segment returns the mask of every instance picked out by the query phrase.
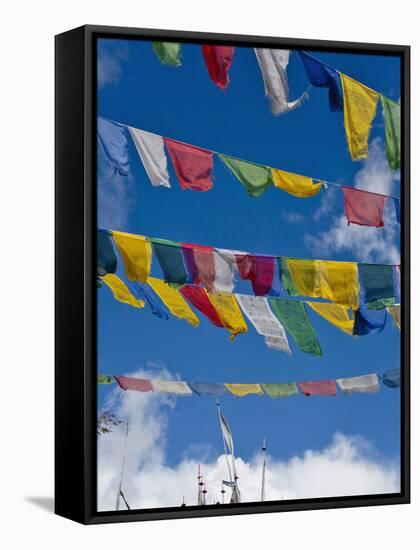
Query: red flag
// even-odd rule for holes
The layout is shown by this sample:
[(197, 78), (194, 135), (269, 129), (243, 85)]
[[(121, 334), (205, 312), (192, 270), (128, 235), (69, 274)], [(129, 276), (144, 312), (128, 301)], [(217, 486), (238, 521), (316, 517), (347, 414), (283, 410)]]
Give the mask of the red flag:
[(182, 248), (186, 265), (191, 277), (191, 280), (196, 284), (200, 283), (209, 291), (213, 291), (213, 284), (216, 276), (215, 269), (214, 251), (213, 247), (201, 245), (185, 243), (182, 243)]
[(225, 90), (229, 83), (229, 79), (228, 72), (232, 63), (234, 52), (234, 47), (228, 46), (218, 46), (202, 45), (202, 50), (204, 58), (210, 77), (220, 89)]
[(365, 226), (369, 226), (380, 227), (384, 226), (383, 217), (384, 208), (387, 196), (376, 194), (353, 188), (343, 187), (344, 200), (345, 206), (345, 213), (349, 224), (352, 223)]
[(189, 189), (199, 191), (207, 191), (211, 189), (213, 185), (212, 179), (213, 155), (211, 151), (203, 149), (167, 138), (163, 138), (167, 148), (180, 184), (182, 189)]
[(146, 392), (153, 391), (153, 387), (150, 380), (146, 379), (136, 378), (121, 376), (114, 376), (114, 377), (121, 389), (126, 390), (133, 390), (141, 392)]
[(185, 285), (179, 290), (185, 298), (211, 321), (211, 323), (219, 327), (224, 327), (213, 305), (208, 297), (206, 293), (202, 288), (189, 285)]
[(254, 293), (257, 296), (263, 296), (268, 294), (272, 286), (274, 275), (275, 266), (276, 266), (275, 258), (262, 256), (241, 255), (237, 254), (236, 257), (236, 262), (241, 279), (247, 279), (251, 280)]
[(299, 382), (297, 384), (302, 393), (307, 396), (315, 395), (326, 396), (335, 396), (337, 393), (336, 384), (335, 380), (321, 380), (323, 381)]

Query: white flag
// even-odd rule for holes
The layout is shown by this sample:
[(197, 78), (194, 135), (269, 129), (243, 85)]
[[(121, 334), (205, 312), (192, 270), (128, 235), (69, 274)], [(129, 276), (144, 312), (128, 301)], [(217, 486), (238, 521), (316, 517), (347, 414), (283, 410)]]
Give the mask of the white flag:
[(167, 159), (164, 148), (163, 138), (158, 135), (134, 128), (128, 127), (141, 160), (153, 186), (162, 186), (170, 188), (169, 175), (167, 169)]
[(192, 391), (186, 382), (180, 381), (169, 381), (155, 380), (151, 380), (152, 385), (154, 390), (164, 393), (173, 394), (179, 396), (192, 396)]
[(378, 392), (380, 388), (377, 373), (347, 378), (336, 379), (336, 381), (341, 390), (346, 394), (357, 393), (373, 393)]

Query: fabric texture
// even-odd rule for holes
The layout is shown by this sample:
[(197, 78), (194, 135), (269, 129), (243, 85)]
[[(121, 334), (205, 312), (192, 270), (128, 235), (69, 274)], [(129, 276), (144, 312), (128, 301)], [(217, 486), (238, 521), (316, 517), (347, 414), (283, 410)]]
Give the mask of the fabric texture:
[(132, 390), (140, 392), (148, 392), (153, 391), (153, 387), (149, 379), (145, 379), (137, 378), (122, 376), (114, 376), (114, 377), (118, 384), (121, 389), (126, 390)]
[(245, 255), (241, 255), (237, 254), (236, 257), (237, 268), (241, 279), (246, 280), (251, 280), (253, 291), (256, 296), (263, 296), (267, 295), (272, 287), (274, 275), (276, 268), (276, 262), (274, 257), (247, 254)]
[(214, 254), (215, 276), (213, 283), (213, 291), (218, 292), (232, 292), (235, 285), (235, 276), (236, 258), (233, 252), (227, 250), (214, 248)]
[(390, 169), (394, 171), (400, 168), (401, 145), (400, 140), (400, 115), (401, 109), (400, 104), (382, 95), (381, 96), (381, 100), (383, 112), (383, 116), (385, 123), (385, 135), (386, 155)]
[(399, 305), (397, 306), (390, 306), (386, 309), (392, 317), (398, 329), (401, 329), (401, 310)]
[(360, 307), (356, 312), (355, 316), (354, 331), (354, 335), (359, 336), (371, 334), (377, 334), (383, 331), (386, 324), (387, 314), (386, 309), (376, 310), (371, 310), (365, 307)]
[(334, 396), (337, 394), (336, 383), (334, 380), (323, 380), (321, 381), (299, 382), (298, 381), (297, 385), (302, 393), (307, 396), (315, 395), (322, 396)]
[(223, 326), (231, 332), (231, 338), (234, 338), (238, 334), (246, 332), (248, 330), (247, 325), (238, 304), (234, 294), (218, 292), (219, 293), (207, 293), (211, 303), (215, 309), (218, 317), (223, 324)]
[(392, 388), (399, 388), (401, 384), (400, 377), (400, 370), (399, 368), (395, 368), (387, 371), (383, 374), (382, 379), (383, 382), (387, 387)]
[(149, 277), (148, 279), (148, 283), (171, 313), (176, 317), (184, 320), (196, 328), (199, 324), (199, 320), (182, 296), (179, 291), (173, 288), (160, 279)]
[(210, 396), (217, 397), (225, 395), (229, 393), (227, 389), (224, 384), (218, 383), (189, 382), (187, 383), (193, 392), (200, 396)]
[(265, 89), (265, 94), (269, 100), (271, 112), (275, 115), (284, 114), (299, 106), (307, 96), (306, 92), (299, 98), (293, 101), (289, 101), (289, 89), (286, 69), (289, 62), (290, 50), (259, 48), (255, 48), (255, 52), (262, 75)]
[(97, 383), (100, 384), (108, 385), (113, 383), (114, 379), (113, 377), (108, 375), (98, 374), (97, 377)]
[(116, 300), (121, 302), (132, 306), (138, 308), (143, 308), (145, 304), (142, 300), (136, 298), (130, 291), (127, 285), (115, 274), (110, 273), (105, 275), (100, 279), (111, 289), (113, 295)]
[(167, 166), (167, 158), (164, 149), (164, 142), (161, 136), (131, 127), (129, 127), (130, 133), (146, 172), (153, 186), (162, 186), (171, 188)]
[(179, 290), (185, 299), (201, 312), (202, 314), (206, 316), (213, 325), (220, 327), (224, 327), (222, 322), (218, 315), (216, 310), (204, 289), (190, 285), (185, 285)]
[(185, 262), (189, 272), (190, 280), (197, 284), (201, 284), (209, 291), (213, 291), (216, 277), (216, 269), (214, 255), (214, 250), (212, 247), (194, 244), (182, 243), (182, 249), (184, 256)]
[(322, 181), (314, 184), (312, 178), (276, 169), (271, 168), (272, 179), (275, 186), (292, 195), (303, 198), (316, 196), (320, 191), (323, 185)]
[(367, 158), (368, 154), (368, 141), (372, 123), (376, 114), (379, 97), (378, 93), (344, 74), (340, 73), (343, 91), (344, 103), (344, 122), (348, 145), (352, 160), (357, 160)]
[(278, 258), (278, 264), (280, 277), (283, 288), (287, 291), (290, 296), (299, 296), (299, 291), (296, 286), (294, 282), (291, 274), (288, 267), (288, 258), (284, 257), (280, 257), (282, 258)]
[(167, 42), (154, 41), (152, 44), (153, 49), (162, 64), (177, 67), (181, 65), (180, 55), (181, 53), (181, 44), (174, 42)]
[(290, 354), (291, 352), (289, 346), (288, 341), (284, 327), (271, 310), (267, 298), (250, 296), (249, 295), (235, 294), (236, 297), (242, 310), (253, 325), (258, 333), (264, 337), (266, 345), (272, 349), (283, 351)]
[(304, 302), (269, 298), (269, 304), (273, 312), (283, 325), (286, 330), (292, 337), (301, 351), (307, 353), (317, 356), (322, 356), (320, 345), (313, 327), (307, 313)]
[(162, 270), (165, 282), (170, 283), (185, 284), (192, 281), (189, 277), (184, 261), (182, 249), (180, 244), (170, 240), (151, 238), (150, 240), (152, 244), (153, 251), (158, 260), (159, 263)]
[(272, 398), (293, 396), (298, 394), (298, 390), (295, 383), (271, 383), (269, 384), (260, 384), (260, 386), (267, 395)]
[(124, 263), (126, 276), (131, 281), (146, 282), (150, 273), (152, 257), (152, 249), (150, 241), (146, 237), (117, 231), (112, 231), (113, 240), (116, 245)]
[(98, 116), (97, 123), (97, 134), (99, 143), (106, 159), (108, 163), (115, 173), (118, 173), (123, 176), (127, 176), (129, 172), (128, 142), (126, 126), (111, 121)]
[(341, 378), (336, 380), (339, 387), (347, 396), (354, 393), (375, 393), (379, 391), (379, 382), (377, 374), (371, 374), (347, 378)]
[(136, 283), (131, 283), (132, 286), (136, 294), (151, 308), (152, 314), (159, 318), (167, 320), (169, 319), (169, 314), (167, 309), (163, 303), (152, 289), (148, 284)]
[(354, 318), (350, 317), (351, 310), (346, 306), (336, 304), (317, 302), (306, 302), (306, 304), (322, 317), (335, 326), (347, 334), (353, 335), (354, 323)]
[(294, 284), (300, 295), (312, 297), (318, 297), (330, 300), (335, 303), (348, 306), (356, 309), (358, 305), (359, 291), (357, 264), (353, 262), (340, 262), (316, 260), (293, 259), (287, 258), (287, 267)]
[(111, 236), (109, 231), (105, 230), (98, 229), (97, 234), (97, 276), (103, 276), (109, 273), (115, 273), (117, 268), (117, 259), (114, 248), (112, 242)]
[(221, 90), (225, 90), (228, 86), (229, 82), (229, 70), (232, 64), (235, 48), (231, 46), (224, 46), (202, 45), (202, 51), (204, 60), (210, 77), (213, 81)]
[(246, 396), (251, 394), (264, 395), (264, 393), (261, 388), (259, 384), (234, 384), (226, 383), (225, 385), (228, 390), (235, 396), (240, 397)]
[(376, 194), (353, 188), (346, 187), (342, 187), (345, 213), (349, 225), (352, 223), (357, 225), (377, 227), (384, 227), (384, 222), (383, 217), (385, 204), (387, 197), (383, 195)]
[(336, 70), (303, 51), (298, 51), (301, 60), (311, 84), (316, 87), (323, 87), (329, 89), (329, 107), (332, 112), (343, 111), (343, 99), (342, 88), (339, 74)]
[(164, 138), (164, 142), (167, 148), (181, 187), (183, 190), (188, 189), (198, 191), (207, 191), (211, 189), (213, 185), (212, 177), (213, 161), (213, 152), (191, 145), (167, 138)]
[(358, 271), (361, 290), (362, 300), (369, 308), (374, 309), (391, 305), (394, 300), (395, 290), (393, 272), (393, 266), (388, 265), (370, 264), (361, 264), (358, 265)]
[(257, 197), (264, 193), (269, 186), (272, 185), (271, 172), (270, 168), (265, 166), (219, 154), (219, 158), (224, 164), (236, 177), (246, 189), (250, 196)]
[(186, 382), (180, 381), (171, 381), (155, 380), (151, 380), (151, 383), (154, 390), (162, 393), (173, 394), (179, 396), (192, 396), (192, 391)]

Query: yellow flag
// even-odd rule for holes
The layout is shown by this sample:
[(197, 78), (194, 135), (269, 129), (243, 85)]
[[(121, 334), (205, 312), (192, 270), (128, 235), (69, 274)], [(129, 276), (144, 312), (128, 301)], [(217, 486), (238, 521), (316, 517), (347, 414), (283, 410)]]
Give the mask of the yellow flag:
[(172, 314), (178, 318), (183, 319), (196, 328), (199, 324), (199, 320), (182, 296), (179, 291), (173, 288), (160, 279), (149, 277), (147, 282), (152, 288)]
[(232, 394), (236, 396), (241, 397), (251, 394), (264, 395), (264, 393), (259, 384), (230, 384), (226, 383), (225, 386)]
[(287, 267), (299, 294), (304, 296), (319, 297), (330, 300), (333, 302), (351, 307), (353, 309), (357, 309), (359, 296), (359, 289), (357, 264), (353, 262), (339, 262), (316, 260), (286, 259)]
[(357, 160), (366, 158), (368, 154), (368, 140), (372, 122), (376, 114), (377, 105), (379, 98), (379, 94), (371, 89), (345, 75), (340, 73), (343, 91), (344, 101), (344, 124), (349, 148), (352, 160)]
[(145, 304), (142, 300), (135, 298), (127, 286), (117, 275), (109, 273), (100, 278), (111, 290), (115, 299), (119, 301), (127, 304), (137, 308), (143, 308)]
[(345, 306), (336, 304), (316, 302), (306, 302), (308, 306), (309, 306), (321, 316), (325, 319), (344, 332), (350, 335), (353, 335), (354, 319), (350, 317), (349, 309)]
[(272, 177), (275, 187), (277, 187), (288, 193), (301, 198), (310, 197), (317, 195), (321, 189), (322, 185), (322, 182), (314, 184), (312, 178), (271, 168)]
[(390, 314), (394, 320), (395, 324), (397, 325), (398, 329), (401, 329), (401, 316), (400, 306), (389, 306), (387, 309)]
[(112, 237), (120, 253), (124, 263), (127, 278), (131, 281), (146, 282), (150, 272), (152, 255), (151, 243), (143, 236), (130, 234), (117, 231), (112, 231)]
[(232, 334), (231, 338), (233, 339), (237, 334), (247, 332), (247, 325), (234, 295), (223, 292), (218, 292), (216, 293), (207, 293), (208, 296), (212, 304), (216, 310), (218, 316), (225, 328), (227, 328)]

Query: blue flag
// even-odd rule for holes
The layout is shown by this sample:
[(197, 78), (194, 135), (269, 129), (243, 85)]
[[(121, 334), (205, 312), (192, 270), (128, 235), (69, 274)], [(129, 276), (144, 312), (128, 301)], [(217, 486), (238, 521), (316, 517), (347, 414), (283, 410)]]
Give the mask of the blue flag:
[(117, 266), (117, 259), (111, 237), (109, 231), (99, 229), (97, 232), (97, 275), (103, 276), (109, 273), (115, 273)]
[(130, 287), (137, 296), (137, 297), (141, 299), (148, 304), (152, 311), (153, 315), (154, 315), (160, 318), (168, 320), (169, 318), (169, 313), (166, 307), (148, 284), (144, 284), (136, 282), (129, 282)]
[(113, 170), (123, 176), (128, 175), (129, 171), (128, 146), (127, 129), (124, 125), (112, 122), (104, 118), (98, 117), (97, 122), (97, 128), (98, 140), (106, 159)]
[(386, 323), (387, 313), (386, 309), (376, 310), (371, 310), (367, 308), (359, 308), (355, 315), (355, 320), (353, 334), (358, 336), (370, 334), (379, 334), (384, 328)]
[(399, 388), (400, 386), (400, 370), (399, 368), (395, 368), (388, 371), (383, 374), (382, 379), (383, 383), (388, 387), (393, 388)]
[(189, 387), (198, 395), (200, 396), (204, 395), (209, 396), (220, 396), (225, 395), (229, 393), (227, 389), (224, 384), (218, 383), (212, 383), (192, 382), (188, 382)]
[(312, 85), (316, 87), (325, 87), (329, 88), (329, 104), (331, 112), (343, 111), (343, 96), (340, 75), (335, 69), (323, 63), (317, 59), (302, 51), (297, 51), (300, 57), (309, 79)]

